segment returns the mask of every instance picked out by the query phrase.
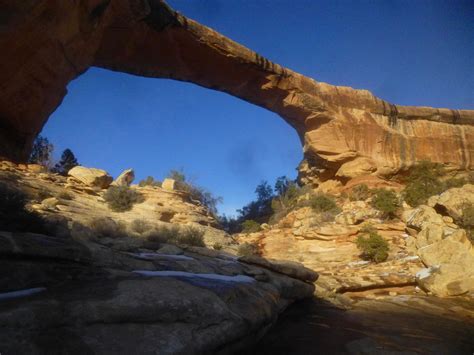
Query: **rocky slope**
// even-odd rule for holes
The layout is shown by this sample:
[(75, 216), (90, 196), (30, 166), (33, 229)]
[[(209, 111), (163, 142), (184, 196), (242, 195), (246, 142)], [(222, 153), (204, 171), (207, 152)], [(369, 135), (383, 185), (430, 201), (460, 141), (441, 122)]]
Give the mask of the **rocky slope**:
[[(39, 165), (18, 165), (4, 161), (0, 165), (0, 184), (19, 191), (29, 196), (27, 208), (38, 213), (54, 233), (50, 234), (5, 231), (5, 204), (11, 203), (9, 195), (2, 196), (0, 215), (0, 340), (2, 351), (8, 354), (43, 354), (47, 353), (94, 354), (138, 353), (143, 354), (170, 354), (233, 353), (254, 344), (277, 319), (278, 315), (294, 301), (312, 296), (318, 274), (296, 263), (271, 261), (258, 258), (245, 259), (226, 252), (196, 246), (167, 244), (133, 228), (136, 219), (146, 220), (152, 230), (167, 225), (205, 229), (204, 239), (209, 246), (219, 242), (222, 248), (232, 251), (233, 241), (227, 234), (212, 227), (215, 222), (202, 207), (189, 200), (184, 193), (157, 187), (131, 187), (145, 196), (145, 201), (135, 204), (130, 212), (111, 212), (101, 197), (112, 179), (106, 172), (96, 169), (76, 168), (68, 178), (46, 172)], [(129, 184), (131, 171), (127, 171), (113, 184)], [(18, 227), (28, 230), (34, 226), (26, 224)], [(109, 234), (102, 235), (104, 227)]]
[[(351, 303), (350, 298), (359, 298), (376, 297), (377, 293), (386, 294), (432, 294), (440, 297), (462, 295), (474, 296), (474, 250), (466, 235), (466, 231), (453, 222), (460, 220), (461, 208), (467, 203), (474, 203), (474, 185), (467, 184), (460, 188), (452, 188), (440, 195), (432, 197), (427, 204), (414, 208), (404, 204), (401, 219), (387, 220), (370, 204), (370, 198), (364, 201), (351, 201), (343, 196), (338, 199), (342, 210), (333, 221), (321, 221), (321, 215), (309, 207), (298, 208), (281, 219), (275, 226), (265, 226), (264, 231), (248, 234), (241, 234), (236, 237), (240, 243), (254, 243), (258, 245), (264, 257), (297, 261), (320, 274), (317, 284), (316, 294), (326, 298), (335, 298), (343, 303)], [(388, 261), (377, 263), (363, 260), (355, 242), (363, 227), (370, 223), (390, 246)]]
[(254, 52), (210, 29), (176, 12), (159, 0), (83, 0), (74, 2), (52, 1), (37, 1), (19, 2), (10, 0), (2, 2), (0, 10), (4, 16), (0, 45), (3, 54), (0, 60), (0, 77), (2, 84), (2, 95), (0, 99), (0, 155), (17, 160), (25, 159), (35, 136), (64, 97), (67, 83), (92, 66), (96, 66), (143, 76), (189, 81), (205, 87), (225, 92), (275, 112), (297, 130), (302, 142), (305, 158), (300, 167), (300, 181), (316, 185), (333, 177), (343, 181), (361, 175), (390, 176), (411, 167), (416, 161), (426, 158), (442, 163), (454, 170), (474, 169), (474, 111), (402, 106), (394, 105), (376, 97), (367, 91), (334, 86), (316, 81), (271, 62)]

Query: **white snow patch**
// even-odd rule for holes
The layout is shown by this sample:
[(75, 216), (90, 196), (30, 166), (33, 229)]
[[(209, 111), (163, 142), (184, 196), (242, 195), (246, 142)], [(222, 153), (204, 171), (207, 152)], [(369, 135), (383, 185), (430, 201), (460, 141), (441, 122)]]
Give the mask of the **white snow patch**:
[(193, 258), (188, 256), (182, 255), (169, 254), (151, 253), (141, 252), (143, 253), (134, 253), (133, 255), (139, 258), (147, 260), (151, 260), (161, 258), (165, 258), (179, 260), (196, 260)]
[(47, 289), (44, 287), (37, 287), (39, 288), (34, 288), (26, 289), (15, 291), (0, 293), (0, 300), (4, 300), (16, 298), (24, 297), (38, 293), (45, 291)]
[(132, 272), (145, 276), (151, 276), (174, 277), (197, 278), (228, 282), (245, 283), (249, 283), (256, 282), (254, 278), (244, 275), (239, 275), (231, 276), (216, 274), (204, 274), (194, 273), (179, 271), (157, 271), (139, 270), (135, 270)]
[(351, 262), (347, 264), (347, 265), (351, 267), (356, 266), (365, 265), (371, 263), (368, 261), (353, 261), (355, 262)]
[(431, 276), (434, 271), (436, 271), (437, 268), (432, 266), (432, 267), (422, 269), (416, 273), (416, 278), (419, 279), (423, 279), (428, 277)]

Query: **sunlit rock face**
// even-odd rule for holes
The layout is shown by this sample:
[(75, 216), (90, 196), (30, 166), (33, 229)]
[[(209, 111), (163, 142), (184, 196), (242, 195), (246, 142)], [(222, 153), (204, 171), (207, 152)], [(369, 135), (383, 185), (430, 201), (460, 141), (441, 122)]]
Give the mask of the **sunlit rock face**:
[(416, 160), (427, 159), (442, 163), (454, 170), (474, 169), (474, 111), (401, 106), (391, 104), (374, 96), (369, 91), (334, 86), (316, 81), (271, 62), (254, 52), (212, 30), (170, 9), (164, 2), (156, 0), (84, 0), (72, 2), (42, 0), (19, 1), (8, 0), (3, 2), (0, 9), (4, 17), (0, 39), (0, 78), (2, 85), (2, 94), (0, 98), (0, 155), (15, 160), (24, 160), (27, 156), (33, 140), (51, 114), (65, 96), (67, 83), (93, 66), (149, 77), (166, 78), (192, 82), (205, 87), (225, 92), (279, 114), (298, 132), (304, 149), (305, 159), (300, 167), (300, 181), (314, 185), (335, 177), (343, 182), (358, 176), (370, 174), (384, 177), (391, 176), (409, 168)]

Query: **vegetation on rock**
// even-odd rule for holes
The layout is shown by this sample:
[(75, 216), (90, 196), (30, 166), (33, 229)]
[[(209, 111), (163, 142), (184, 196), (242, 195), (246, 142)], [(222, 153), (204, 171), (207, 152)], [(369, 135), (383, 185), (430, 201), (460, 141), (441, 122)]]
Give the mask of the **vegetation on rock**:
[(185, 228), (182, 228), (179, 232), (176, 240), (178, 245), (187, 245), (192, 246), (205, 247), (204, 238), (204, 231), (200, 229), (193, 227), (189, 227)]
[(247, 220), (243, 222), (242, 221), (241, 227), (242, 225), (242, 233), (252, 233), (257, 232), (261, 230), (261, 227), (259, 223), (253, 220)]
[(472, 243), (473, 241), (474, 243), (474, 204), (470, 203), (463, 206), (461, 219), (459, 222), (460, 226), (466, 230), (468, 236)]
[(79, 164), (73, 152), (69, 149), (65, 149), (62, 154), (61, 157), (60, 161), (56, 164), (52, 170), (52, 171), (61, 175), (66, 176), (69, 171), (70, 170), (74, 167), (79, 165)]
[(41, 136), (43, 135), (38, 135), (35, 140), (33, 146), (28, 162), (34, 164), (39, 164), (49, 168), (53, 167), (52, 166), (52, 154), (55, 147), (49, 142), (48, 138)]
[(96, 237), (101, 238), (107, 237), (108, 238), (121, 238), (127, 235), (126, 231), (126, 227), (124, 223), (117, 222), (110, 218), (104, 217), (93, 218), (89, 223), (89, 227), (93, 232)]
[(371, 196), (371, 192), (369, 188), (366, 184), (361, 184), (353, 187), (349, 195), (349, 199), (352, 201), (364, 201), (370, 197)]
[(127, 186), (110, 186), (103, 196), (109, 207), (112, 211), (117, 212), (122, 212), (126, 211), (131, 210), (134, 204), (138, 203), (143, 202), (143, 198), (141, 194)]
[(185, 245), (194, 246), (205, 247), (204, 238), (204, 231), (195, 227), (187, 227), (181, 228), (176, 225), (171, 225), (169, 226), (163, 226), (156, 228), (149, 232), (147, 236), (147, 240), (153, 242), (172, 244)]
[(397, 195), (393, 190), (383, 189), (378, 189), (374, 190), (372, 199), (371, 203), (374, 208), (382, 212), (385, 217), (392, 218), (394, 217), (400, 205), (399, 199)]
[(199, 201), (212, 215), (217, 215), (217, 205), (223, 201), (222, 197), (215, 196), (209, 191), (202, 187), (196, 185), (187, 179), (183, 171), (177, 170), (171, 170), (168, 174), (168, 178), (175, 180), (177, 185), (177, 189), (188, 193), (191, 199)]
[(377, 263), (385, 261), (388, 257), (389, 247), (388, 243), (378, 234), (376, 229), (369, 225), (361, 229), (360, 233), (362, 234), (357, 237), (356, 244), (357, 246), (362, 253), (363, 258)]
[(161, 182), (157, 180), (155, 180), (152, 176), (148, 176), (147, 178), (140, 181), (138, 185), (141, 187), (149, 186), (154, 187), (161, 187)]
[(133, 220), (130, 226), (130, 229), (134, 232), (139, 233), (137, 234), (142, 234), (152, 229), (152, 225), (145, 220), (141, 219), (137, 219)]
[(420, 161), (411, 171), (407, 180), (407, 184), (403, 192), (404, 198), (405, 200), (410, 206), (415, 207), (421, 204), (425, 204), (429, 197), (441, 193), (443, 190), (443, 184), (440, 179), (443, 174), (443, 170), (441, 165), (427, 161)]

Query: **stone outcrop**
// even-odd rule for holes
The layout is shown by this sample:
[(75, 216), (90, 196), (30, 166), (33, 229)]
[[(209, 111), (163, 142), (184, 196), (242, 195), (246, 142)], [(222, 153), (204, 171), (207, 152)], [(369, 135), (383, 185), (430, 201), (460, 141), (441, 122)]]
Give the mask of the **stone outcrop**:
[(101, 169), (82, 167), (84, 166), (77, 166), (69, 170), (68, 175), (81, 182), (87, 186), (92, 187), (97, 187), (103, 189), (105, 189), (109, 187), (113, 180), (113, 178), (105, 171)]
[(33, 2), (21, 2), (8, 0), (0, 5), (4, 20), (0, 37), (0, 81), (3, 85), (0, 100), (0, 156), (23, 161), (27, 156), (34, 138), (66, 93), (67, 83), (91, 67), (95, 66), (147, 77), (166, 78), (192, 82), (204, 87), (222, 91), (277, 113), (298, 131), (306, 157), (300, 168), (300, 180), (305, 183), (316, 184), (335, 177), (343, 181), (365, 173), (386, 177), (408, 168), (416, 161), (425, 158), (442, 163), (454, 170), (474, 169), (474, 111), (404, 106), (395, 105), (376, 97), (367, 91), (335, 86), (316, 81), (271, 62), (256, 53), (210, 29), (176, 12), (159, 0), (84, 0), (72, 2), (42, 0)]
[(117, 186), (130, 186), (133, 181), (134, 181), (135, 177), (134, 170), (132, 169), (125, 169), (112, 183), (112, 185)]
[(88, 241), (34, 234), (0, 232), (0, 253), (3, 259), (0, 274), (0, 341), (3, 351), (10, 354), (81, 353), (107, 354), (128, 353), (152, 354), (203, 353), (233, 353), (255, 343), (276, 320), (280, 312), (294, 301), (311, 296), (314, 289), (313, 285), (274, 271), (237, 261), (235, 257), (224, 253), (217, 253), (212, 258), (200, 253), (185, 251), (180, 255), (166, 254), (142, 248), (132, 248), (122, 252)]
[[(0, 182), (13, 187), (27, 195), (28, 207), (35, 211), (52, 224), (58, 224), (58, 230), (67, 229), (66, 234), (94, 236), (97, 228), (104, 232), (108, 229), (118, 234), (131, 233), (141, 238), (145, 238), (159, 228), (170, 226), (186, 228), (191, 227), (204, 231), (204, 240), (211, 248), (216, 242), (224, 246), (232, 243), (232, 239), (224, 232), (215, 228), (218, 224), (215, 218), (202, 206), (192, 202), (185, 192), (178, 191), (168, 191), (158, 187), (132, 185), (130, 188), (136, 191), (143, 197), (143, 201), (134, 205), (132, 210), (118, 213), (112, 211), (102, 197), (106, 190), (99, 188), (96, 182), (105, 180), (109, 183), (113, 180), (108, 173), (99, 169), (92, 169), (80, 167), (81, 171), (86, 170), (86, 174), (75, 174), (78, 167), (70, 170), (78, 177), (73, 179), (50, 173), (35, 173), (26, 166), (19, 165), (6, 161), (0, 161)], [(93, 186), (87, 185), (79, 179), (80, 177)], [(143, 227), (134, 227), (142, 223)]]

